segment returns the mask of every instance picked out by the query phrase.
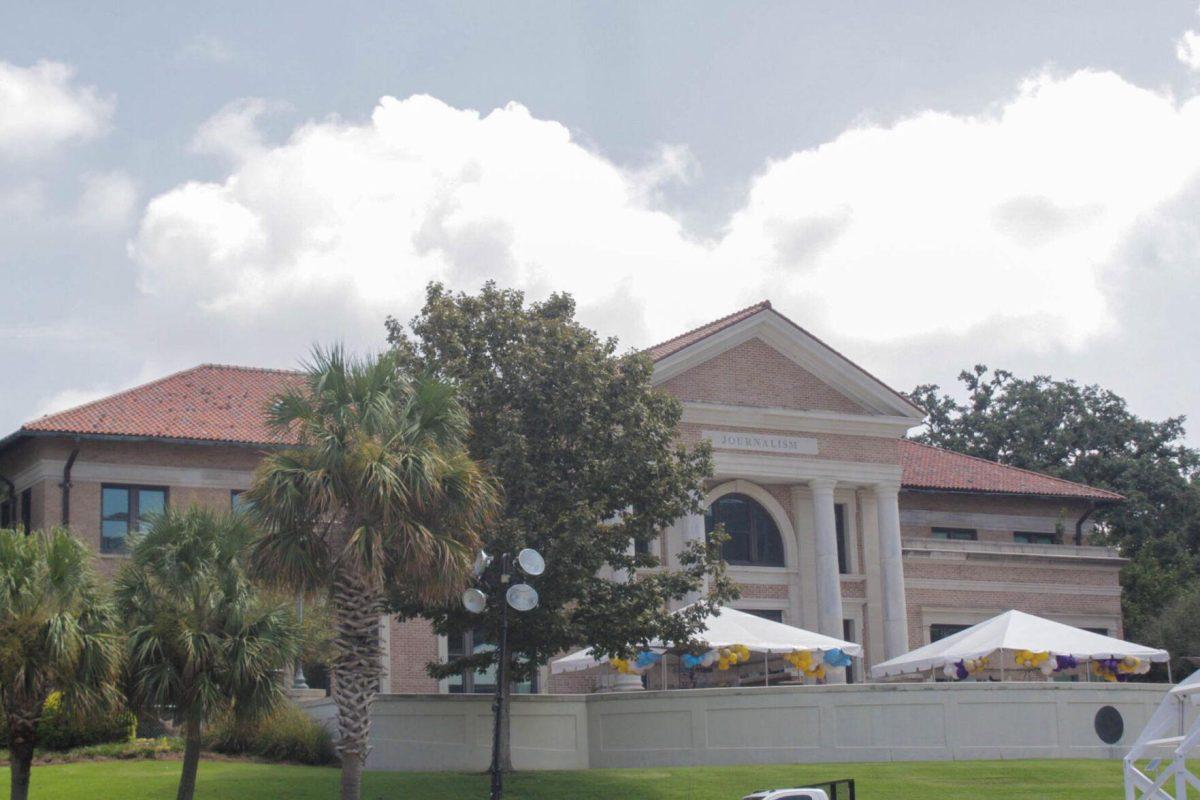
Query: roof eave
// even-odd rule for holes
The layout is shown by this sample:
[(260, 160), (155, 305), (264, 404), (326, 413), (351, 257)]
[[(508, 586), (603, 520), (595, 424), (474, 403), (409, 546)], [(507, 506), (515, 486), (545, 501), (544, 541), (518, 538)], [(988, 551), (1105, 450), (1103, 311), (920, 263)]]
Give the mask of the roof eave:
[(1039, 492), (1024, 492), (993, 490), (974, 488), (951, 488), (907, 485), (902, 482), (901, 487), (902, 491), (918, 493), (961, 494), (980, 494), (994, 497), (998, 496), (1060, 500), (1071, 500), (1090, 503), (1097, 507), (1119, 505), (1127, 500), (1123, 496), (1111, 497), (1101, 497), (1078, 495), (1055, 494)]
[(152, 442), (201, 446), (220, 446), (272, 450), (285, 449), (293, 445), (285, 442), (258, 442), (228, 439), (211, 439), (132, 434), (110, 434), (67, 431), (33, 430), (22, 428), (0, 440), (0, 449), (22, 438), (66, 438), (87, 441)]

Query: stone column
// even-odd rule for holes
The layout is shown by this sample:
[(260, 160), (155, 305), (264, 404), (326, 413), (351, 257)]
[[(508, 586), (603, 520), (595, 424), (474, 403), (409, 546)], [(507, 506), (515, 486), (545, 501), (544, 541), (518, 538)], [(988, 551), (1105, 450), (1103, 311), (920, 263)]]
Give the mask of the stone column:
[[(827, 479), (815, 479), (808, 482), (813, 500), (813, 516), (818, 604), (818, 632), (839, 639), (843, 638), (843, 611), (838, 560), (836, 518), (835, 514), (834, 493), (835, 482)], [(840, 669), (830, 669), (829, 683), (844, 683), (844, 672)]]
[(874, 487), (877, 507), (883, 602), (884, 642), (884, 659), (890, 659), (908, 652), (907, 608), (905, 592), (898, 499), (899, 487), (894, 484), (881, 484)]
[[(682, 536), (684, 547), (690, 546), (693, 542), (703, 542), (706, 538), (704, 514), (691, 514), (681, 519), (679, 526)], [(695, 602), (708, 593), (707, 577), (704, 583), (699, 591), (690, 593), (684, 598), (683, 605)]]
[(838, 572), (837, 535), (837, 521), (833, 506), (833, 480), (810, 480), (807, 485), (813, 496), (813, 530), (816, 535), (816, 547), (813, 555), (817, 563), (817, 632), (842, 639), (842, 586), (841, 577)]

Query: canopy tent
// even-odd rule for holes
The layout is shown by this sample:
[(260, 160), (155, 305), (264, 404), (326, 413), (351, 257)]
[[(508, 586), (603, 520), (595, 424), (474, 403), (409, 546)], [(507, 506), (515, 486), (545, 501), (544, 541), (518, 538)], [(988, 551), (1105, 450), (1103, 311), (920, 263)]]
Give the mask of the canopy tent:
[(875, 678), (922, 672), (983, 658), (996, 653), (1015, 654), (1024, 651), (1035, 654), (1048, 653), (1052, 656), (1071, 657), (1082, 663), (1133, 657), (1143, 661), (1166, 662), (1169, 654), (1164, 650), (1139, 645), (1014, 610), (1011, 610), (933, 643), (873, 666), (870, 671)]
[[(763, 654), (787, 654), (795, 652), (828, 652), (840, 649), (845, 655), (855, 657), (862, 655), (861, 645), (798, 628), (723, 606), (716, 612), (705, 617), (703, 629), (694, 637), (709, 648), (718, 648), (742, 645), (751, 652)], [(551, 662), (551, 673), (556, 674), (585, 670), (609, 663), (607, 659), (601, 660), (594, 657), (589, 647)], [(650, 649), (659, 653), (668, 649), (662, 642), (650, 642)]]

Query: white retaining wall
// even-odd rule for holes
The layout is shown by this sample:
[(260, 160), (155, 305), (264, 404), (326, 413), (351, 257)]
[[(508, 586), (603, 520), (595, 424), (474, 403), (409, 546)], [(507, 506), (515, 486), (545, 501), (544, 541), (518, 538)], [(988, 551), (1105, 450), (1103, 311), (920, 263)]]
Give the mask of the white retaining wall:
[[(1163, 696), (1166, 686), (1153, 684), (979, 683), (944, 683), (713, 689), (572, 695), (519, 696), (513, 704), (513, 758), (516, 769), (568, 769), (680, 765), (1029, 758), (1121, 758)], [(382, 695), (375, 705), (369, 770), (484, 770), (490, 760), (491, 696), (432, 695)], [(1124, 736), (1113, 746), (1101, 741), (1095, 729), (1095, 713), (1106, 704), (1118, 709), (1124, 721)], [(332, 723), (334, 708), (329, 700), (308, 705), (311, 713)]]

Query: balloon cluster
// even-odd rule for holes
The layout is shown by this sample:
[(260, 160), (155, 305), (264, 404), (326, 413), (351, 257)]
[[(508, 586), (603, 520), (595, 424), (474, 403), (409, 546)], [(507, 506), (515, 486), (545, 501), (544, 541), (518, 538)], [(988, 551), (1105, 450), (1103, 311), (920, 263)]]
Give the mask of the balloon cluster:
[(701, 655), (683, 654), (681, 658), (681, 666), (685, 669), (706, 668), (714, 666), (721, 671), (726, 671), (732, 666), (749, 661), (751, 656), (750, 651), (745, 645), (737, 644), (710, 650)]
[(1039, 669), (1042, 673), (1048, 677), (1056, 670), (1056, 661), (1051, 656), (1050, 652), (1035, 652), (1028, 650), (1020, 650), (1014, 656), (1017, 666), (1029, 669)]
[(810, 678), (822, 680), (826, 677), (826, 667), (819, 654), (815, 654), (811, 651), (794, 651), (784, 655), (785, 661), (794, 668)]
[(1109, 682), (1125, 682), (1135, 675), (1146, 674), (1150, 669), (1150, 660), (1143, 660), (1133, 656), (1128, 656), (1121, 659), (1110, 658), (1091, 662), (1092, 673)]
[(661, 654), (646, 650), (638, 653), (634, 659), (611, 658), (609, 664), (621, 674), (631, 674), (640, 675), (662, 659)]
[(974, 675), (982, 672), (987, 669), (990, 664), (990, 660), (988, 656), (983, 656), (978, 658), (960, 660), (953, 663), (946, 664), (943, 671), (947, 678), (958, 680), (964, 679), (970, 675)]
[(834, 667), (847, 667), (852, 664), (852, 660), (850, 656), (845, 653), (839, 648), (835, 648), (824, 653), (823, 659), (825, 664)]
[(750, 658), (750, 650), (744, 645), (736, 644), (726, 648), (718, 648), (718, 653), (717, 666), (718, 670), (724, 671), (739, 663), (748, 661)]
[(1079, 662), (1074, 656), (1066, 655), (1056, 655), (1054, 658), (1055, 665), (1052, 672), (1061, 672), (1070, 669), (1074, 669), (1079, 666)]

